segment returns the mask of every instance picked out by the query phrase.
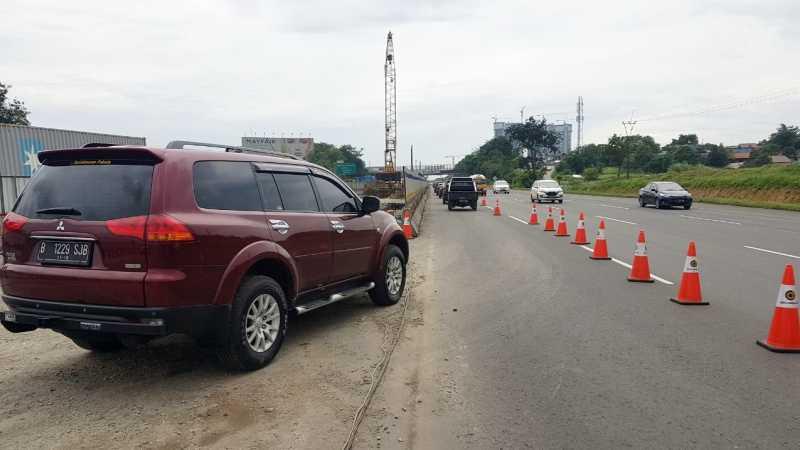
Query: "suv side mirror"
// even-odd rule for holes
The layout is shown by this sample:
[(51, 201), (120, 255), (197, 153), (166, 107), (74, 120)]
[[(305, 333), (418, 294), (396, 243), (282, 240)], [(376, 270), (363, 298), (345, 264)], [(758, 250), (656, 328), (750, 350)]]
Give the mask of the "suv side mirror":
[(362, 213), (369, 214), (378, 211), (380, 208), (380, 198), (373, 196), (365, 196), (362, 198), (361, 207)]

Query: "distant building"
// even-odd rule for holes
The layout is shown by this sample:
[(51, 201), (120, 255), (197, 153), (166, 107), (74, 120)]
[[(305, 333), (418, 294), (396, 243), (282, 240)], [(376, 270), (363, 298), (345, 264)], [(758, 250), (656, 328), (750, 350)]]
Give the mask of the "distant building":
[(780, 154), (778, 155), (772, 155), (771, 158), (771, 163), (774, 164), (791, 164), (792, 160), (784, 155)]
[(734, 162), (741, 163), (750, 159), (752, 152), (759, 148), (758, 144), (752, 143), (744, 143), (733, 146), (726, 147), (726, 149), (732, 157)]
[(313, 149), (314, 142), (313, 138), (287, 138), (283, 137), (279, 138), (273, 137), (241, 137), (242, 146), (251, 148), (290, 154), (306, 160), (308, 155)]
[[(559, 136), (559, 140), (557, 144), (557, 151), (558, 155), (563, 155), (571, 151), (572, 124), (566, 123), (560, 124), (547, 124), (547, 130), (554, 132)], [(495, 121), (493, 124), (494, 137), (507, 137), (507, 129), (512, 125), (519, 124), (514, 122), (503, 122)]]

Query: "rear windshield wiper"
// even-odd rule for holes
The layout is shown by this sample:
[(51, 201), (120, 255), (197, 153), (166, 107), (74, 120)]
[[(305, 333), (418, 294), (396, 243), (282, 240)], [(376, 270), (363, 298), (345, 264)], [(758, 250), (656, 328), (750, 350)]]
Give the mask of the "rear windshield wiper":
[(70, 207), (53, 207), (51, 208), (47, 208), (41, 209), (36, 211), (37, 214), (53, 214), (72, 215), (79, 216), (83, 214), (80, 210)]

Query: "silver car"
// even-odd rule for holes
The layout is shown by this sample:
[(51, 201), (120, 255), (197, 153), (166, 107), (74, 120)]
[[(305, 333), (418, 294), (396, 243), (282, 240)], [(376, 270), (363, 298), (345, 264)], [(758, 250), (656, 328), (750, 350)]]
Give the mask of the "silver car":
[(564, 197), (563, 190), (557, 182), (553, 180), (536, 180), (532, 185), (530, 193), (531, 201), (540, 203), (544, 201), (563, 203)]
[(511, 193), (510, 192), (510, 186), (508, 182), (504, 180), (496, 180), (493, 185), (493, 193), (496, 194), (500, 192), (507, 194)]

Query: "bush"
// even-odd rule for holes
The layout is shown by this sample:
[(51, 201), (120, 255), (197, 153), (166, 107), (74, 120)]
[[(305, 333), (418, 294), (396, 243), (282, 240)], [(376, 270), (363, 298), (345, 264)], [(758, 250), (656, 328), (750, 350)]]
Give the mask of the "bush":
[(669, 171), (674, 172), (685, 172), (691, 170), (693, 167), (693, 165), (686, 163), (675, 163), (677, 164), (673, 164), (669, 167)]
[(583, 175), (584, 179), (587, 181), (594, 181), (598, 179), (601, 172), (600, 169), (593, 167), (589, 167), (584, 170)]

